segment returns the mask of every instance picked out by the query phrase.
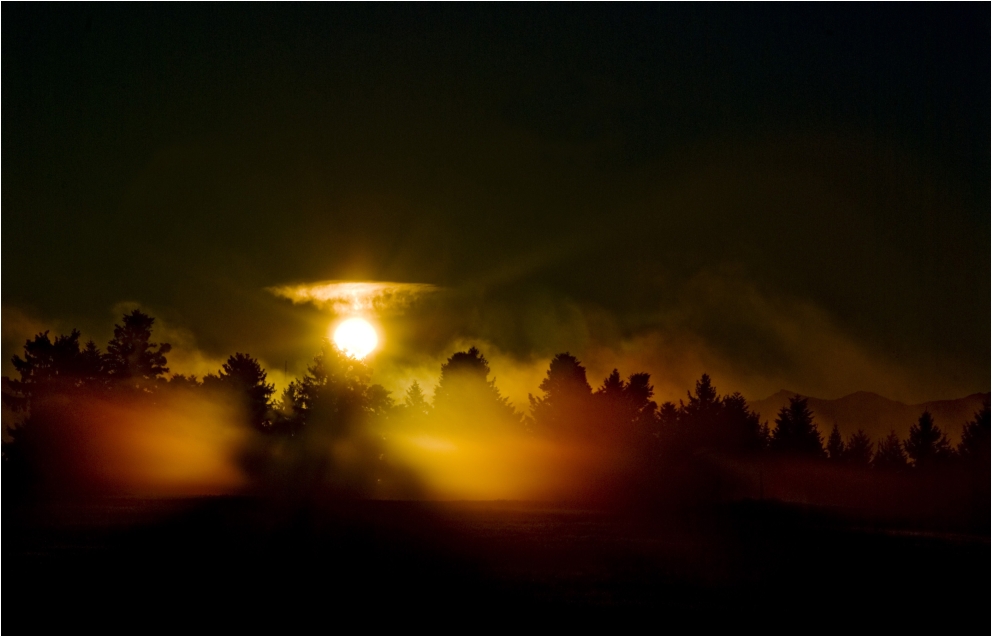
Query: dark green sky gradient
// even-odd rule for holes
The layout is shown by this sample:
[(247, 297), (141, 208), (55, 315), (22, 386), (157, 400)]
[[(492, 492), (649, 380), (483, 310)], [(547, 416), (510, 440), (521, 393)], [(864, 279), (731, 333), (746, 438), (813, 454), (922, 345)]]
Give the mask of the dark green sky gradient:
[(110, 330), (110, 307), (123, 300), (139, 301), (196, 334), (200, 347), (216, 355), (247, 349), (270, 361), (303, 361), (314, 349), (315, 313), (273, 298), (263, 288), (285, 282), (353, 278), (429, 282), (452, 289), (444, 298), (411, 310), (402, 329), (408, 346), (442, 351), (452, 337), (482, 337), (523, 358), (614, 343), (657, 330), (689, 330), (741, 372), (771, 370), (797, 391), (848, 390), (839, 368), (835, 387), (809, 382), (777, 332), (698, 292), (700, 278), (715, 276), (774, 303), (814, 305), (868, 354), (911, 370), (913, 396), (989, 390), (990, 163), (989, 12), (985, 5), (837, 6), (505, 6), (11, 5), (3, 7), (3, 303), (101, 335)]

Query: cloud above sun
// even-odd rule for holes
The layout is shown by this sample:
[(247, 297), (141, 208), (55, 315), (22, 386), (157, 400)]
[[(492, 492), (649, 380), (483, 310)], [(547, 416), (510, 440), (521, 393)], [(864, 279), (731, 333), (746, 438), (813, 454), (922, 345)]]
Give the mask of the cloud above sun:
[(388, 311), (399, 311), (409, 306), (422, 297), (439, 292), (443, 289), (432, 284), (373, 281), (352, 281), (331, 280), (325, 281), (275, 286), (267, 288), (270, 293), (290, 300), (295, 304), (311, 303), (319, 308), (332, 310), (338, 314), (378, 313)]

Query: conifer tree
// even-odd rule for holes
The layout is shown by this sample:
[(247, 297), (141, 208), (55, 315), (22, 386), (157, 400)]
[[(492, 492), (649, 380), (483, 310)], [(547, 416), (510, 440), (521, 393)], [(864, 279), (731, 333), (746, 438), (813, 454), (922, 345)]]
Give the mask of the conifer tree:
[(849, 437), (845, 446), (844, 457), (845, 462), (853, 466), (868, 467), (871, 463), (873, 449), (874, 445), (867, 433), (863, 429), (859, 429)]
[(427, 416), (430, 406), (418, 381), (414, 380), (406, 393), (403, 406), (410, 416)]
[(974, 418), (964, 425), (961, 440), (958, 446), (958, 455), (966, 462), (971, 463), (984, 460), (988, 464), (990, 455), (990, 406), (987, 400), (980, 410), (974, 414)]
[(650, 382), (650, 375), (646, 373), (631, 374), (625, 382), (615, 368), (593, 395), (597, 413), (605, 427), (605, 432), (613, 436), (619, 436), (631, 442), (641, 439), (647, 445), (646, 436), (653, 436), (656, 419), (657, 405), (652, 399), (654, 389)]
[(344, 435), (371, 416), (382, 416), (392, 408), (392, 401), (387, 390), (370, 382), (372, 372), (363, 362), (350, 358), (325, 338), (321, 344), (321, 349), (301, 379), (291, 383), (284, 392), (280, 409), (285, 416), (282, 427), (292, 432), (309, 430), (333, 437)]
[(782, 408), (779, 412), (776, 422), (777, 428), (772, 432), (771, 448), (776, 451), (820, 457), (825, 455), (821, 435), (814, 420), (812, 412), (807, 405), (807, 399), (800, 396), (795, 396), (790, 399), (789, 405)]
[(947, 460), (953, 453), (947, 437), (935, 423), (929, 411), (925, 410), (921, 415), (917, 423), (910, 428), (909, 437), (905, 445), (906, 453), (912, 461), (914, 467), (922, 469), (931, 467)]
[(687, 392), (688, 403), (684, 405), (685, 419), (692, 422), (697, 427), (704, 426), (706, 422), (712, 420), (720, 409), (719, 397), (710, 377), (704, 373), (696, 383), (695, 396)]
[(720, 414), (717, 420), (717, 427), (716, 436), (723, 441), (723, 446), (733, 449), (749, 451), (761, 451), (767, 446), (768, 438), (767, 426), (761, 424), (759, 415), (750, 409), (744, 397), (739, 392), (724, 397), (720, 402)]
[(105, 368), (112, 379), (133, 386), (143, 386), (147, 388), (150, 382), (158, 379), (169, 371), (165, 355), (172, 349), (168, 343), (159, 344), (150, 342), (152, 329), (155, 319), (136, 309), (124, 316), (121, 325), (115, 325), (113, 339), (109, 342), (103, 358)]
[(546, 376), (538, 387), (543, 393), (541, 397), (529, 396), (530, 407), (534, 422), (539, 428), (555, 431), (583, 429), (590, 415), (589, 410), (592, 391), (587, 379), (585, 367), (581, 365), (577, 358), (567, 352), (556, 355), (552, 360)]
[(826, 449), (828, 456), (831, 461), (838, 462), (842, 460), (845, 452), (845, 446), (837, 425), (835, 422), (829, 436)]
[(899, 470), (906, 469), (908, 465), (907, 457), (903, 449), (903, 445), (895, 431), (893, 430), (879, 443), (872, 463), (875, 468), (886, 470)]
[(453, 420), (464, 425), (483, 422), (494, 423), (498, 421), (521, 423), (521, 415), (517, 413), (506, 397), (501, 395), (493, 379), (488, 378), (490, 370), (487, 360), (475, 346), (466, 351), (454, 353), (442, 366), (440, 379), (434, 393), (433, 408), (434, 412), (449, 421)]
[(271, 397), (275, 390), (273, 384), (266, 383), (267, 374), (258, 361), (248, 354), (236, 353), (225, 362), (217, 375), (211, 374), (204, 378), (204, 386), (208, 388), (214, 387), (230, 393), (245, 406), (250, 424), (254, 427), (261, 429), (272, 423), (268, 413), (271, 408)]

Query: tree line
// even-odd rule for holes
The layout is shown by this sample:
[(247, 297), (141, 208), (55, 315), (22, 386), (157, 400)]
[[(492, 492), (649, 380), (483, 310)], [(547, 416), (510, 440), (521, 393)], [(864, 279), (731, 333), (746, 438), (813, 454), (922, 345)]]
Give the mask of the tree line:
[(371, 382), (371, 370), (363, 362), (346, 357), (326, 339), (302, 377), (292, 381), (278, 398), (260, 362), (245, 352), (232, 354), (217, 372), (201, 378), (171, 373), (167, 364), (170, 344), (152, 342), (153, 318), (137, 309), (125, 315), (102, 352), (92, 340), (82, 345), (78, 330), (51, 339), (48, 332), (37, 334), (12, 361), (18, 378), (3, 380), (3, 401), (23, 418), (4, 445), (4, 459), (27, 463), (50, 438), (58, 436), (59, 423), (74, 417), (73, 400), (96, 396), (104, 400), (137, 400), (151, 406), (164, 395), (190, 395), (227, 400), (237, 405), (244, 426), (259, 433), (264, 441), (251, 460), (256, 468), (273, 465), (271, 449), (284, 449), (294, 441), (358, 440), (357, 464), (368, 463), (366, 479), (371, 479), (383, 454), (381, 440), (368, 432), (371, 422), (395, 431), (410, 428), (460, 431), (463, 435), (498, 430), (562, 440), (584, 440), (622, 448), (639, 462), (649, 464), (707, 449), (747, 455), (774, 454), (886, 471), (920, 471), (947, 466), (974, 467), (988, 472), (990, 431), (988, 402), (963, 427), (960, 443), (955, 448), (927, 410), (922, 413), (904, 441), (893, 431), (877, 443), (861, 428), (844, 439), (835, 424), (825, 441), (806, 399), (798, 395), (777, 412), (773, 427), (752, 410), (740, 392), (720, 396), (706, 373), (682, 401), (656, 403), (649, 373), (635, 373), (623, 378), (616, 369), (594, 390), (580, 361), (568, 352), (554, 355), (536, 396), (529, 396), (528, 414), (516, 410), (498, 389), (485, 356), (475, 347), (453, 354), (443, 365), (431, 401), (416, 381), (408, 388), (402, 402), (396, 403), (385, 388)]

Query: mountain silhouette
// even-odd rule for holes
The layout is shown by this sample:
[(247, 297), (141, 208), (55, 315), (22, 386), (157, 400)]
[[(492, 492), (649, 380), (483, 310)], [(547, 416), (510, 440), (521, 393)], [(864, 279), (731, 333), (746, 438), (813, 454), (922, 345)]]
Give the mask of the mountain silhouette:
[[(873, 392), (859, 391), (837, 399), (808, 398), (808, 405), (811, 409), (821, 432), (826, 432), (836, 423), (840, 431), (845, 438), (861, 428), (877, 441), (893, 430), (903, 439), (907, 437), (910, 426), (914, 424), (924, 410), (929, 410), (938, 426), (945, 432), (954, 444), (959, 440), (964, 423), (972, 419), (975, 412), (981, 408), (983, 401), (989, 400), (990, 393), (978, 393), (956, 399), (932, 401), (910, 405), (887, 398)], [(759, 413), (763, 422), (767, 421), (772, 428), (778, 411), (788, 404), (790, 398), (798, 394), (787, 390), (782, 390), (764, 399), (751, 402), (750, 407)]]

